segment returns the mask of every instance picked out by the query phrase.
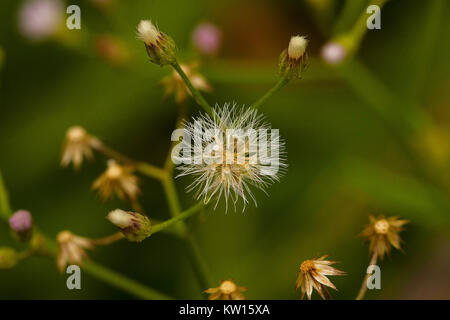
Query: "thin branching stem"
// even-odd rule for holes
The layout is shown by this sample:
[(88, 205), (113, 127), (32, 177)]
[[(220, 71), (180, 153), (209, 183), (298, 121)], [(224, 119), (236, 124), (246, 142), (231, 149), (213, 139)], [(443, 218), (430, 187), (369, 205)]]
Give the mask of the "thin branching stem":
[(213, 114), (213, 110), (209, 104), (200, 92), (200, 91), (195, 88), (188, 77), (183, 70), (177, 61), (176, 61), (171, 65), (180, 76), (183, 80), (189, 89), (195, 101), (207, 112), (212, 115)]
[(124, 237), (123, 233), (119, 231), (113, 234), (102, 238), (94, 239), (90, 239), (90, 242), (94, 244), (95, 245), (109, 245), (124, 238)]
[(176, 216), (170, 219), (152, 226), (151, 230), (151, 234), (153, 234), (164, 230), (165, 229), (170, 227), (177, 223), (177, 222), (182, 221), (200, 212), (200, 211), (204, 206), (203, 202), (199, 202), (199, 203), (186, 210), (182, 212)]
[(251, 108), (258, 108), (264, 104), (273, 94), (277, 92), (288, 84), (290, 80), (289, 79), (285, 77), (281, 77), (275, 85), (258, 100), (253, 104), (252, 103)]
[[(360, 289), (358, 294), (356, 298), (356, 300), (362, 300), (367, 290), (367, 281), (371, 275), (368, 273), (367, 272), (364, 278)], [(369, 266), (371, 265), (375, 265), (377, 261), (378, 255), (378, 253), (376, 249), (370, 261)]]

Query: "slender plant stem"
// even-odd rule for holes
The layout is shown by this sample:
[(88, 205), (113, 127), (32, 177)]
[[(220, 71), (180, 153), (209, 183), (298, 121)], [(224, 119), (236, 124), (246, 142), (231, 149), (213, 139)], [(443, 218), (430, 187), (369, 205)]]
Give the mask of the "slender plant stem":
[(112, 243), (120, 240), (124, 238), (124, 237), (123, 233), (119, 231), (109, 236), (104, 237), (102, 238), (94, 239), (90, 239), (90, 242), (96, 245), (108, 245)]
[[(97, 263), (88, 260), (83, 267), (83, 270), (104, 282), (110, 285), (123, 290), (139, 298), (155, 300), (169, 299), (171, 298), (153, 289), (139, 283), (105, 267)], [(2, 177), (1, 170), (0, 172), (0, 203), (1, 213), (0, 217), (5, 221), (8, 221), (11, 211), (6, 189)], [(48, 251), (48, 257), (53, 258), (57, 253), (57, 246), (55, 242), (43, 233), (39, 231), (45, 240), (46, 248)], [(28, 255), (28, 251), (24, 251), (22, 258), (24, 258)], [(40, 228), (35, 227), (36, 231)]]
[(275, 93), (287, 85), (287, 83), (291, 80), (287, 79), (289, 78), (281, 77), (278, 81), (273, 87), (251, 106), (253, 108), (258, 108), (262, 105)]
[[(369, 279), (370, 275), (370, 274), (366, 272), (366, 274), (364, 278), (360, 289), (358, 294), (356, 298), (356, 300), (362, 300), (367, 290), (367, 280)], [(378, 255), (378, 253), (376, 249), (370, 261), (369, 266), (371, 265), (375, 265), (377, 261)]]
[(204, 206), (203, 202), (199, 202), (199, 203), (188, 209), (182, 212), (176, 216), (170, 219), (152, 226), (151, 233), (152, 234), (162, 231), (180, 221), (182, 221), (198, 213)]
[(171, 298), (153, 289), (143, 285), (118, 273), (93, 262), (87, 261), (83, 266), (83, 270), (101, 280), (110, 284), (115, 287), (120, 289), (142, 299), (157, 300), (170, 300)]
[(118, 152), (107, 146), (102, 142), (98, 139), (94, 137), (93, 139), (92, 146), (98, 151), (107, 157), (120, 161), (120, 162), (134, 166), (138, 171), (147, 176), (160, 180), (165, 179), (166, 175), (164, 170), (153, 165), (143, 162), (139, 162), (132, 159)]
[(212, 115), (213, 114), (213, 110), (209, 104), (200, 92), (200, 91), (195, 88), (188, 77), (183, 70), (177, 61), (176, 61), (171, 65), (180, 76), (183, 80), (189, 89), (195, 101), (207, 112)]
[(8, 194), (3, 180), (3, 176), (0, 170), (0, 216), (1, 216), (5, 219), (7, 219), (11, 216), (12, 212), (9, 202)]
[[(197, 244), (191, 233), (187, 230), (187, 226), (183, 220), (180, 220), (180, 224), (175, 224), (178, 226), (179, 230), (183, 237), (186, 241), (186, 246), (193, 269), (196, 276), (202, 289), (206, 289), (210, 287), (210, 283), (208, 274), (208, 270), (199, 249)], [(172, 217), (177, 217), (181, 214), (181, 208), (174, 182), (172, 176), (168, 176), (166, 180), (163, 183)]]

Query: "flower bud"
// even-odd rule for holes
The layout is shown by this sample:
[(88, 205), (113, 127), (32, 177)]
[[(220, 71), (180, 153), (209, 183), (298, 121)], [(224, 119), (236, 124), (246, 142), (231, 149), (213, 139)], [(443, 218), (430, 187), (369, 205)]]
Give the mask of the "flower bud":
[(306, 50), (308, 41), (305, 37), (301, 36), (292, 36), (288, 48), (281, 53), (279, 63), (279, 72), (281, 76), (289, 79), (296, 78), (301, 78), (301, 74), (306, 67), (307, 63), (308, 56)]
[(217, 53), (220, 47), (222, 38), (222, 34), (220, 30), (214, 25), (209, 23), (202, 23), (197, 26), (193, 32), (192, 37), (193, 42), (195, 46), (202, 54), (209, 55), (213, 55)]
[(324, 45), (321, 50), (321, 56), (323, 60), (327, 63), (332, 65), (336, 65), (342, 62), (343, 62), (347, 55), (347, 51), (345, 47), (341, 44), (339, 42), (333, 41)]
[(135, 242), (140, 242), (150, 236), (151, 232), (151, 223), (147, 217), (138, 213), (133, 212), (129, 212), (118, 209), (112, 211), (107, 215), (107, 219), (113, 224), (120, 228), (121, 231), (128, 241)]
[(31, 239), (33, 228), (32, 221), (32, 217), (29, 211), (23, 210), (19, 210), (13, 214), (9, 220), (9, 223), (11, 228), (20, 241), (26, 242)]
[(152, 23), (150, 20), (141, 20), (137, 28), (138, 38), (142, 40), (145, 44), (148, 56), (149, 56), (151, 61), (161, 66), (174, 63), (175, 61), (175, 55), (176, 47), (175, 43), (172, 38), (159, 31)]
[(18, 256), (16, 251), (11, 248), (7, 247), (4, 247), (0, 248), (0, 269), (9, 269), (14, 267), (18, 262)]

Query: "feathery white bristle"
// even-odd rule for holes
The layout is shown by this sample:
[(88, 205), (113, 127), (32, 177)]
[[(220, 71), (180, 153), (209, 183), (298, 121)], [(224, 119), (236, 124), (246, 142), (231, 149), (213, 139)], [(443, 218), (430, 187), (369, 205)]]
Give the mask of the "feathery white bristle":
[(308, 42), (308, 41), (305, 37), (296, 35), (298, 36), (295, 36), (291, 37), (288, 48), (288, 53), (289, 57), (295, 59), (299, 59), (305, 53)]
[(138, 33), (138, 37), (148, 45), (155, 44), (157, 40), (159, 33), (158, 29), (154, 26), (150, 20), (141, 20), (137, 28)]

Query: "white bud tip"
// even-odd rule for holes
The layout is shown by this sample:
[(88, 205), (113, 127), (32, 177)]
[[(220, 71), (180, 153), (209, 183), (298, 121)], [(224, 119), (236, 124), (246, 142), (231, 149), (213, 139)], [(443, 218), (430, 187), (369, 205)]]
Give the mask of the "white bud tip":
[(291, 37), (288, 48), (288, 53), (289, 57), (295, 59), (299, 59), (305, 53), (307, 45), (308, 45), (308, 40), (303, 36), (297, 36), (299, 35)]
[(141, 20), (137, 28), (138, 33), (138, 37), (147, 45), (156, 44), (156, 43), (159, 33), (158, 29), (154, 26), (150, 20)]
[(106, 218), (113, 224), (120, 228), (125, 228), (130, 226), (131, 222), (131, 215), (126, 212), (120, 209), (117, 209), (112, 211), (108, 214)]
[(347, 54), (346, 50), (340, 43), (336, 42), (329, 42), (322, 47), (321, 52), (322, 59), (327, 63), (330, 64), (338, 64), (344, 60)]

